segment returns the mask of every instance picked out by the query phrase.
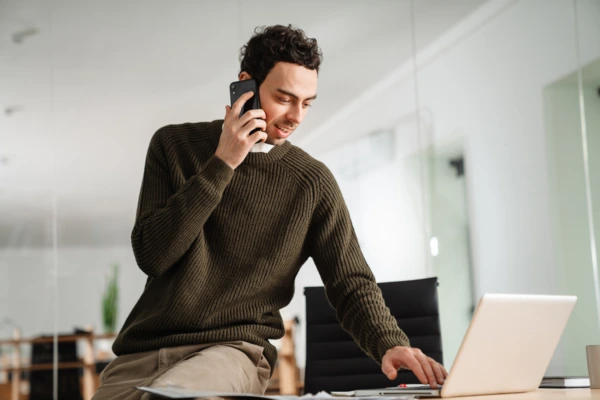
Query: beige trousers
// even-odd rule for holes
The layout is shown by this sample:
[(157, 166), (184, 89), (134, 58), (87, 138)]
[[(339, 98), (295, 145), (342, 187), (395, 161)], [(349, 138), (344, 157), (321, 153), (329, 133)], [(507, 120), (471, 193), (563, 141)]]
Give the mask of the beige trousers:
[(247, 394), (265, 394), (270, 374), (270, 367), (263, 353), (263, 347), (242, 341), (230, 342), (163, 348), (159, 350), (123, 355), (116, 358), (103, 371), (100, 378), (100, 386), (91, 400), (125, 399), (130, 400), (138, 399), (143, 400), (157, 398), (134, 388), (138, 386), (163, 387), (174, 385), (193, 390), (212, 391)]

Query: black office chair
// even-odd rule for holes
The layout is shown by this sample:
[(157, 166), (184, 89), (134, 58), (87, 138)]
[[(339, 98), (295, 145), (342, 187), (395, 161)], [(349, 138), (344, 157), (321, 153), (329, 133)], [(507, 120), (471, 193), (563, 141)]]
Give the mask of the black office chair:
[[(364, 353), (347, 332), (343, 330), (336, 316), (333, 308), (328, 301), (323, 287), (306, 287), (304, 292), (306, 299), (306, 360), (304, 393), (316, 393), (320, 391), (343, 391), (393, 386), (403, 383), (419, 383), (417, 377), (410, 370), (400, 370), (396, 380), (391, 381), (382, 373), (380, 365)], [(378, 284), (392, 315), (396, 317), (399, 326), (408, 336), (412, 347), (420, 348), (426, 354), (442, 364), (443, 358), (437, 295), (437, 277), (417, 280), (382, 283)]]

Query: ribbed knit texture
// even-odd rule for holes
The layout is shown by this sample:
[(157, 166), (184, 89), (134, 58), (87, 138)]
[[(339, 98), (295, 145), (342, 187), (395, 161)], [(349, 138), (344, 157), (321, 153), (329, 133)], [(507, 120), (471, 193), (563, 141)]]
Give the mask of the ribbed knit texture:
[(284, 329), (279, 310), (289, 304), (294, 294), (294, 280), (300, 268), (309, 257), (313, 258), (324, 283), (329, 300), (336, 309), (343, 328), (349, 332), (365, 352), (379, 362), (387, 349), (399, 345), (409, 346), (409, 342), (386, 307), (373, 275), (362, 254), (345, 204), (334, 177), (326, 166), (287, 141), (265, 153), (251, 153), (235, 171), (214, 155), (221, 132), (222, 120), (212, 122), (171, 125), (160, 129), (151, 139), (147, 157), (132, 240), (135, 257), (140, 268), (148, 277), (144, 291), (128, 317), (113, 346), (113, 351), (118, 355), (176, 346), (213, 342), (242, 340), (263, 346), (269, 363), (274, 366), (277, 356), (276, 350), (267, 340), (283, 337)]

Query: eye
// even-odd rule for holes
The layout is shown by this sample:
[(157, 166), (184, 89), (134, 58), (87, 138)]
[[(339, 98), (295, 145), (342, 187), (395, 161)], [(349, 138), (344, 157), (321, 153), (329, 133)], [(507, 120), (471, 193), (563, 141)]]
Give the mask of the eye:
[(280, 98), (279, 99), (281, 103), (285, 103), (286, 104), (291, 102), (287, 99), (281, 98)]
[(312, 107), (312, 105), (307, 103), (308, 104), (304, 104), (303, 106), (304, 108), (311, 107)]

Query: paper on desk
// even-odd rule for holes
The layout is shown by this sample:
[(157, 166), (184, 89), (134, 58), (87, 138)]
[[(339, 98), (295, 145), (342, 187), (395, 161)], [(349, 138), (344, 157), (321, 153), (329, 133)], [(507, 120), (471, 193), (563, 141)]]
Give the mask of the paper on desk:
[(294, 396), (273, 396), (249, 394), (231, 393), (224, 392), (202, 391), (185, 389), (177, 386), (170, 386), (162, 388), (137, 387), (137, 389), (157, 395), (167, 398), (174, 399), (192, 399), (202, 397), (217, 397), (240, 398), (256, 399), (279, 400), (289, 400), (309, 398), (314, 399), (331, 399), (332, 396), (325, 392), (321, 392), (316, 395)]
[[(248, 398), (249, 399), (284, 400), (315, 399), (326, 399), (330, 400), (334, 397), (325, 392), (320, 392), (315, 395), (309, 394), (302, 396), (272, 396), (248, 394), (204, 391), (190, 390), (175, 386), (171, 386), (163, 388), (137, 387), (137, 389), (169, 399), (192, 399), (206, 397)], [(411, 400), (415, 398), (412, 396), (374, 396), (370, 397), (353, 397), (353, 400), (375, 400), (380, 399)]]
[[(161, 388), (142, 387), (135, 387), (139, 390), (154, 394), (165, 398), (174, 399), (194, 399), (200, 397), (234, 397), (232, 396), (243, 398), (261, 398), (261, 396), (244, 394), (237, 394), (220, 392), (200, 391), (190, 390), (178, 387), (172, 386)], [(266, 396), (262, 398), (271, 398)]]
[(355, 391), (347, 391), (345, 392), (331, 392), (331, 395), (326, 393), (329, 397), (334, 399), (338, 398), (352, 398), (348, 400), (405, 400), (409, 400), (418, 399), (412, 395), (401, 395), (379, 396), (355, 396)]

